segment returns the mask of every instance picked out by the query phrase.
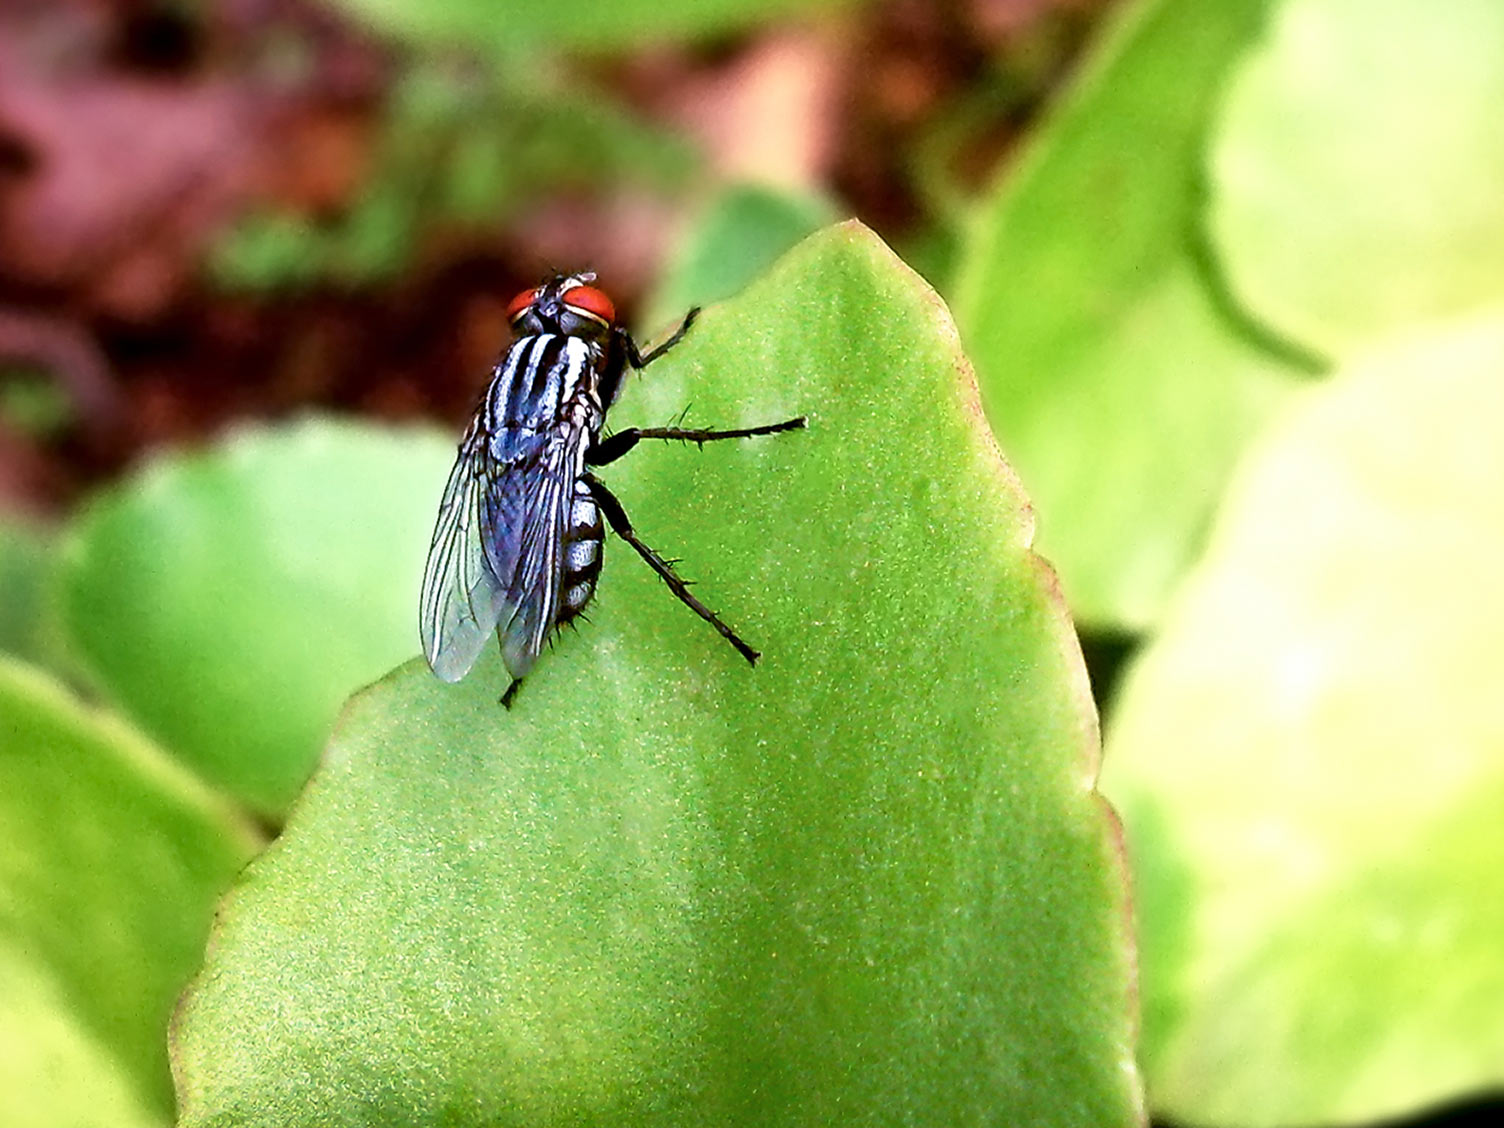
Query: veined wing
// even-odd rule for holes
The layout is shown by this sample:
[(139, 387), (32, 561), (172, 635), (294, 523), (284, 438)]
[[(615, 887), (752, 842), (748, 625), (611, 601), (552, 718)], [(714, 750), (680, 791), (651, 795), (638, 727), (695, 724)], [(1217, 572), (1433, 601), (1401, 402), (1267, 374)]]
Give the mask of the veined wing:
[(566, 413), (564, 404), (585, 389), (595, 358), (588, 344), (576, 338), (544, 334), (519, 340), (507, 353), (461, 446), (442, 500), (423, 581), (420, 629), (429, 666), (445, 681), (457, 681), (471, 669), (492, 630), (497, 628), (506, 665), (514, 678), (521, 678), (531, 667), (556, 622), (565, 538), (575, 482), (582, 471), (590, 421)]
[(582, 471), (588, 433), (583, 426), (563, 425), (541, 437), (517, 472), (504, 475), (487, 497), (484, 511), (493, 539), (487, 544), (488, 560), (495, 574), (506, 580), (499, 634), (505, 664), (513, 678), (522, 678), (533, 665), (557, 620), (565, 539), (576, 480)]
[(458, 681), (470, 670), (505, 610), (505, 584), (497, 579), (487, 555), (486, 505), (488, 497), (507, 473), (492, 460), (484, 430), (473, 422), (463, 441), (444, 491), (424, 573), (420, 602), (420, 632), (426, 658), (435, 675), (448, 682)]

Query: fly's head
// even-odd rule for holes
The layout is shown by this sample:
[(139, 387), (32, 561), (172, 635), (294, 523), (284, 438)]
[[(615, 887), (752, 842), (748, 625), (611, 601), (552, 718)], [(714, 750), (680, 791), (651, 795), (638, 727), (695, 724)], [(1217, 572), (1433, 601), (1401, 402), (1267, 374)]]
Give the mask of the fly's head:
[(615, 323), (614, 305), (604, 292), (589, 284), (596, 280), (593, 271), (570, 275), (557, 275), (538, 286), (518, 294), (508, 306), (508, 319), (518, 335), (554, 334), (581, 337), (598, 342), (606, 342)]

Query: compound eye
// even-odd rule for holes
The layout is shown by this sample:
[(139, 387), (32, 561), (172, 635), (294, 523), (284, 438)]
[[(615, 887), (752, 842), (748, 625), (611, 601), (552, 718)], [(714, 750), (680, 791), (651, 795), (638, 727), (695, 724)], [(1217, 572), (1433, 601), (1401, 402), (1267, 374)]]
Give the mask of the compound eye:
[(538, 289), (533, 288), (517, 294), (507, 306), (507, 316), (509, 321), (514, 321), (532, 305), (537, 297)]
[(597, 320), (606, 325), (613, 324), (615, 319), (614, 305), (605, 293), (593, 287), (587, 286), (576, 286), (566, 290), (562, 296), (563, 302), (573, 310)]

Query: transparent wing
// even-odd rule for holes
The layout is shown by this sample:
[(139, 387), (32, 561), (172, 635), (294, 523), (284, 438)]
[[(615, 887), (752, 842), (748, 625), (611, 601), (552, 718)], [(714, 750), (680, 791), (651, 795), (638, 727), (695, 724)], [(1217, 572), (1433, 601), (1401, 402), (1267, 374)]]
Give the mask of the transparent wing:
[(489, 497), (488, 524), (497, 533), (488, 548), (490, 562), (496, 574), (507, 578), (499, 637), (506, 666), (514, 678), (522, 678), (533, 665), (557, 619), (565, 539), (575, 483), (583, 467), (583, 456), (588, 436), (583, 428), (565, 427), (549, 433), (528, 454), (517, 472), (504, 475)]
[(420, 633), (427, 662), (438, 677), (451, 683), (468, 673), (505, 610), (505, 585), (498, 580), (486, 552), (485, 502), (498, 480), (498, 469), (491, 460), (484, 434), (473, 424), (462, 445), (444, 491), (424, 573), (420, 602)]

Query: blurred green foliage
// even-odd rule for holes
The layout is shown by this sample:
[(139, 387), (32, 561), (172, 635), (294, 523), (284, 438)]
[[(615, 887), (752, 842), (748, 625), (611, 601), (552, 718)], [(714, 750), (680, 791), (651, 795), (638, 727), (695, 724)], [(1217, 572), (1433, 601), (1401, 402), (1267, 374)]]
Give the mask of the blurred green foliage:
[(48, 650), (48, 580), (55, 554), (53, 533), (39, 524), (12, 519), (0, 520), (0, 651), (32, 661), (43, 661)]
[(210, 781), (265, 817), (280, 818), (309, 775), (340, 705), (350, 692), (416, 652), (417, 592), (435, 508), (454, 449), (454, 439), (426, 429), (392, 430), (310, 419), (292, 427), (244, 430), (210, 452), (163, 457), (99, 496), (74, 520), (59, 569), (61, 618), (74, 656), (94, 686)]
[(1311, 349), (1341, 358), (1405, 327), (1479, 308), (1500, 295), (1504, 255), (1504, 5), (1492, 0), (1387, 0), (1292, 0), (1280, 6), (1266, 38), (1242, 65), (1232, 83), (1212, 149), (1211, 229), (1221, 261), (1238, 298), (1254, 316)]
[(1056, 566), (1077, 619), (1096, 629), (1140, 630), (1153, 625), (1174, 586), (1199, 549), (1203, 529), (1240, 451), (1305, 373), (1223, 303), (1215, 267), (1204, 255), (1204, 143), (1230, 67), (1255, 38), (1271, 0), (1234, 0), (1209, 6), (1196, 0), (1158, 0), (1125, 6), (1042, 130), (981, 205), (964, 247), (955, 297), (958, 322), (977, 369), (989, 417), (1041, 515), (1041, 550)]
[(855, 5), (859, 0), (578, 0), (569, 4), (538, 3), (533, 0), (337, 0), (340, 6), (378, 30), (408, 42), (429, 47), (481, 48), (508, 60), (530, 51), (566, 49), (601, 51), (668, 40), (679, 41), (714, 36), (777, 20)]
[[(1504, 210), (1497, 187), (1503, 150), (1504, 10), (1488, 2), (1284, 0), (1223, 71), (1203, 147), (1209, 173), (1202, 207), (1206, 294), (1227, 278), (1224, 309), (1308, 348), (1351, 357), (1328, 386), (1307, 386), (1274, 418), (1219, 506), (1215, 535), (1109, 716), (1108, 793), (1122, 802), (1140, 896), (1147, 1074), (1152, 1104), (1180, 1122), (1259, 1125), (1366, 1122), (1504, 1083), (1504, 966), (1498, 958), (1504, 848), (1487, 796), (1497, 794), (1504, 732), (1498, 725), (1496, 640), (1504, 624), (1495, 578), (1504, 568), (1500, 371), (1504, 369)], [(1193, 363), (1198, 356), (1173, 337), (1159, 346)], [(1175, 441), (1176, 432), (1143, 432), (1143, 441)]]
[(161, 1125), (171, 1116), (172, 1096), (164, 1032), (181, 985), (198, 964), (216, 899), (259, 843), (241, 819), (194, 778), (118, 720), (96, 713), (46, 676), (0, 655), (0, 1081), (0, 1123), (28, 1128), (70, 1124)]
[(640, 121), (607, 97), (562, 83), (537, 65), (493, 72), (432, 62), (419, 64), (400, 78), (384, 113), (373, 168), (359, 197), (345, 214), (326, 221), (282, 211), (243, 217), (214, 248), (210, 269), (217, 283), (229, 289), (276, 290), (322, 285), (365, 286), (389, 280), (413, 266), (426, 235), (499, 232), (526, 205), (543, 195), (627, 182), (660, 192), (682, 182), (696, 164), (691, 147), (677, 135)]
[[(1504, 1081), (1504, 962), (1499, 955), (1504, 929), (1504, 726), (1500, 721), (1504, 625), (1504, 473), (1504, 305), (1467, 323), (1434, 328), (1344, 368), (1261, 441), (1229, 497), (1207, 556), (1191, 576), (1167, 624), (1131, 675), (1110, 728), (1105, 788), (1123, 806), (1142, 889), (1141, 926), (1157, 974), (1145, 974), (1145, 1059), (1158, 1108), (1186, 1123), (1272, 1125), (1370, 1122)], [(1178, 901), (1159, 895), (1161, 888), (1190, 892)]]
[(826, 197), (757, 185), (732, 185), (717, 193), (691, 222), (666, 267), (641, 323), (650, 328), (670, 324), (692, 306), (705, 306), (734, 296), (769, 268), (773, 262), (802, 239), (835, 220), (838, 209)]
[(43, 372), (0, 365), (0, 422), (32, 436), (46, 436), (59, 432), (72, 421), (72, 407), (62, 389)]

